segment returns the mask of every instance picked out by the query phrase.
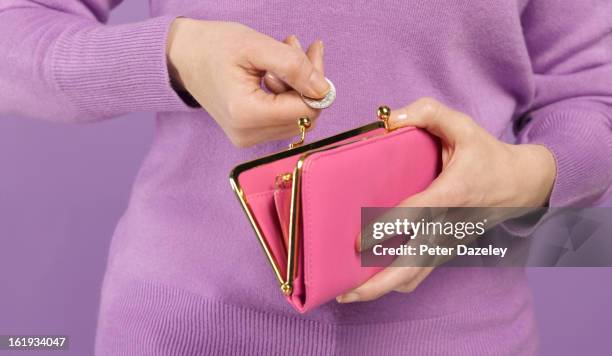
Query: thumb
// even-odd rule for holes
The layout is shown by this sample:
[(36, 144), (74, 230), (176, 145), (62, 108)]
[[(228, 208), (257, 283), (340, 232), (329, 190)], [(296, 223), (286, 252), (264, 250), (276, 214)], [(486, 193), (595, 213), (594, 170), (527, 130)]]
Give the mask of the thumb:
[(471, 119), (465, 115), (448, 107), (434, 99), (428, 98), (421, 98), (405, 107), (392, 111), (389, 121), (392, 128), (407, 126), (415, 126), (426, 130), (446, 142), (453, 143), (464, 134), (466, 128), (470, 127)]
[(259, 70), (273, 73), (275, 76), (294, 89), (304, 95), (313, 98), (322, 98), (326, 95), (330, 88), (322, 73), (317, 69), (303, 51), (286, 44), (277, 41), (267, 36), (258, 34), (257, 39), (248, 56), (249, 62)]

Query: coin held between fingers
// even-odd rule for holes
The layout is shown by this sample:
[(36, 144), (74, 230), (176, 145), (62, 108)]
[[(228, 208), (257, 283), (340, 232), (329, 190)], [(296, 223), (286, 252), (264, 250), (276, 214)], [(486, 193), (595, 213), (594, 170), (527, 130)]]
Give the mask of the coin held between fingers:
[(325, 78), (329, 85), (329, 90), (325, 97), (321, 99), (315, 99), (307, 97), (301, 94), (303, 101), (310, 107), (314, 109), (324, 109), (330, 106), (334, 101), (336, 97), (336, 90), (334, 84), (327, 78)]

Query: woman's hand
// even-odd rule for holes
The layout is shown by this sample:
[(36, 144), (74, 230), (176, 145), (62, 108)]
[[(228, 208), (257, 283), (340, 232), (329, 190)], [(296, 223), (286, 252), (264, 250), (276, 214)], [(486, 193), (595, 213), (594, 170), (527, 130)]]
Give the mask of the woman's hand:
[[(420, 127), (440, 138), (442, 149), (442, 172), (426, 190), (403, 201), (399, 206), (408, 207), (537, 207), (546, 205), (556, 176), (556, 164), (552, 153), (544, 146), (527, 144), (519, 145), (508, 144), (500, 141), (491, 135), (465, 114), (455, 111), (432, 99), (423, 98), (399, 110), (392, 111), (390, 121), (391, 127), (410, 126)], [(359, 287), (337, 298), (342, 303), (373, 300), (391, 291), (411, 292), (433, 271), (433, 267), (406, 267), (390, 266)]]
[[(323, 76), (323, 49), (320, 41), (315, 42), (305, 54), (294, 37), (288, 38), (284, 44), (237, 23), (203, 21), (184, 18), (178, 18), (172, 25), (169, 33), (167, 51), (169, 70), (174, 81), (193, 96), (198, 102), (216, 121), (236, 146), (243, 147), (266, 141), (290, 137), (298, 133), (297, 118), (307, 116), (314, 121), (320, 112), (310, 108), (301, 100), (300, 93), (313, 98), (323, 98), (330, 88)], [(272, 93), (265, 92), (261, 86), (262, 77), (267, 74), (265, 82)]]

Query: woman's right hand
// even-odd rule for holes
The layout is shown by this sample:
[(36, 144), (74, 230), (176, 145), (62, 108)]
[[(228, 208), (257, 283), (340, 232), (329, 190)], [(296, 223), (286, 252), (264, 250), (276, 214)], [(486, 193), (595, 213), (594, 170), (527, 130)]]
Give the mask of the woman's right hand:
[[(217, 122), (235, 146), (244, 147), (267, 141), (291, 137), (298, 133), (297, 118), (307, 115), (314, 122), (320, 111), (308, 107), (301, 99), (300, 93), (312, 98), (323, 98), (330, 88), (323, 75), (323, 49), (321, 41), (314, 42), (305, 54), (294, 37), (290, 37), (283, 43), (237, 23), (202, 21), (178, 17), (173, 23), (169, 33), (167, 51), (169, 70), (175, 83), (192, 95), (198, 102)], [(263, 90), (261, 86), (263, 76), (270, 92)]]

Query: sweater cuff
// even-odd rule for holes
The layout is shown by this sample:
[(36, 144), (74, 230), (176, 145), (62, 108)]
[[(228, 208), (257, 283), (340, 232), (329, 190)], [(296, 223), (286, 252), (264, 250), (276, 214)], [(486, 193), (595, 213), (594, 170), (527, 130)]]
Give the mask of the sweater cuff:
[(549, 203), (550, 207), (563, 206), (587, 206), (591, 205), (604, 195), (612, 180), (612, 129), (610, 119), (598, 111), (565, 110), (549, 112), (542, 116), (534, 116), (531, 124), (519, 138), (519, 143), (541, 144), (548, 148), (552, 153), (556, 161), (556, 177)]
[(148, 111), (152, 112), (193, 110), (179, 96), (172, 88), (167, 67), (166, 47), (168, 31), (175, 17), (165, 16), (125, 25), (110, 26), (80, 22), (66, 30), (57, 40), (51, 54), (51, 66), (49, 74), (57, 87), (79, 110), (97, 117), (109, 117), (137, 111)]

